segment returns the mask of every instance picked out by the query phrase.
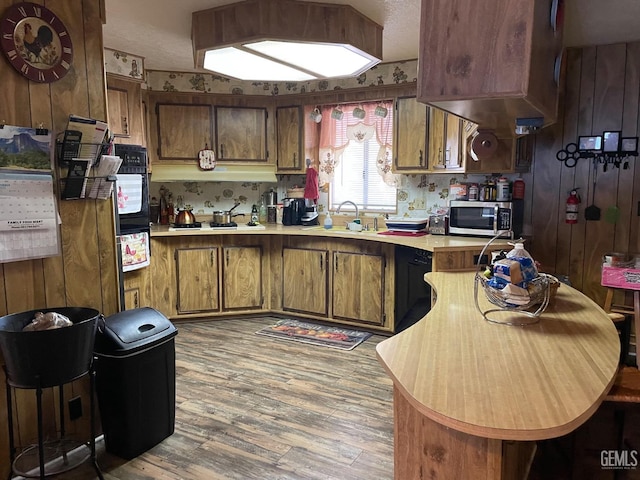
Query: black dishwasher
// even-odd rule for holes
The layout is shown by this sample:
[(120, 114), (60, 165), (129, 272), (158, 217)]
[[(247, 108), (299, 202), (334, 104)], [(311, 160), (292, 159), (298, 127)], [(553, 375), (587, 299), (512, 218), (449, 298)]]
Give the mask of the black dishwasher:
[(395, 333), (398, 333), (414, 324), (428, 313), (431, 307), (431, 288), (424, 280), (424, 274), (430, 272), (432, 268), (432, 253), (422, 250), (404, 246), (395, 246), (396, 279), (395, 300)]

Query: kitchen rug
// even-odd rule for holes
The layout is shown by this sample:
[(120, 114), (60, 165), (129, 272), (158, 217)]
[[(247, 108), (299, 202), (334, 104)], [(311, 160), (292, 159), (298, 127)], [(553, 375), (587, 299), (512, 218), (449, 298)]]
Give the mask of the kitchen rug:
[(371, 333), (303, 322), (291, 319), (285, 319), (279, 321), (273, 325), (265, 327), (255, 333), (280, 339), (293, 341), (328, 347), (346, 350), (351, 350), (371, 336)]

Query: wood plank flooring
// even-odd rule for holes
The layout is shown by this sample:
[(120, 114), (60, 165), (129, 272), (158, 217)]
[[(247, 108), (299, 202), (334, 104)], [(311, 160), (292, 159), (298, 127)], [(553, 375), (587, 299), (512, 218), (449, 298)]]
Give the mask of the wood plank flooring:
[[(98, 442), (98, 462), (106, 480), (207, 479), (352, 480), (393, 479), (393, 431), (392, 384), (375, 357), (375, 345), (386, 337), (375, 334), (353, 350), (346, 351), (280, 340), (255, 334), (261, 327), (275, 323), (276, 318), (259, 318), (176, 323), (179, 332), (176, 338), (176, 416), (175, 433), (155, 447), (129, 462), (105, 452), (103, 442)], [(97, 478), (89, 463), (63, 475), (68, 480)]]

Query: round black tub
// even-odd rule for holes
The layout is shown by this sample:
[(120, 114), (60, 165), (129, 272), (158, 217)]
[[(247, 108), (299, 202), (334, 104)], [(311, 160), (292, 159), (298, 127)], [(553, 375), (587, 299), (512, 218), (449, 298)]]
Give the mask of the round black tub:
[[(91, 366), (97, 322), (100, 314), (96, 309), (75, 307), (61, 307), (29, 311), (0, 317), (0, 348), (4, 357), (9, 385), (19, 388), (47, 388), (68, 383), (86, 374)], [(23, 328), (31, 322), (37, 312), (56, 312), (67, 317), (73, 322), (72, 326), (48, 330), (22, 332)]]

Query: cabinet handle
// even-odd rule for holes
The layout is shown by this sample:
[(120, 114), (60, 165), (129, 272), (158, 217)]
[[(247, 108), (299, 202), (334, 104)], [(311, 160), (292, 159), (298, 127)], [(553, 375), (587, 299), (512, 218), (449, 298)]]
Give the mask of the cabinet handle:
[(442, 148), (439, 148), (438, 157), (438, 163), (440, 164), (444, 164), (444, 160), (443, 155)]
[(136, 308), (140, 307), (139, 306), (138, 291), (137, 293), (137, 290), (134, 294), (134, 307)]
[(324, 264), (323, 258), (323, 254), (320, 254), (320, 267), (321, 271), (324, 271), (324, 267), (323, 262)]
[(422, 166), (423, 166), (423, 151), (421, 150), (419, 150), (419, 165)]
[(210, 253), (210, 266), (213, 267), (214, 263), (214, 254), (213, 249)]
[(336, 274), (338, 271), (338, 257), (335, 253), (334, 255), (334, 267)]
[(226, 265), (228, 268), (229, 264), (229, 250), (227, 250), (226, 253)]
[(296, 166), (297, 166), (297, 155), (295, 152), (293, 155), (293, 165)]
[(128, 125), (127, 120), (127, 116), (123, 117), (123, 128), (124, 134), (129, 135)]
[(450, 161), (451, 153), (451, 148), (447, 148), (446, 150), (445, 161), (446, 162), (448, 163)]
[(224, 145), (222, 144), (220, 144), (220, 149), (219, 147), (220, 152), (220, 156), (219, 154), (220, 159), (224, 158)]

